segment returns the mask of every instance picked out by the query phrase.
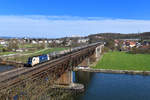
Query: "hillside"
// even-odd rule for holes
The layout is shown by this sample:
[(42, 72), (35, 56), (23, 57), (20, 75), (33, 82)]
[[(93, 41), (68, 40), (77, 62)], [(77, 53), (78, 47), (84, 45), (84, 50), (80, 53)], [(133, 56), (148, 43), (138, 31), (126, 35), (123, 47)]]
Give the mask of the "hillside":
[(133, 34), (128, 34), (114, 33), (101, 33), (89, 35), (90, 38), (99, 38), (103, 40), (104, 39), (150, 39), (150, 32), (146, 32), (142, 33), (138, 34), (140, 33), (133, 33), (135, 34), (131, 33)]

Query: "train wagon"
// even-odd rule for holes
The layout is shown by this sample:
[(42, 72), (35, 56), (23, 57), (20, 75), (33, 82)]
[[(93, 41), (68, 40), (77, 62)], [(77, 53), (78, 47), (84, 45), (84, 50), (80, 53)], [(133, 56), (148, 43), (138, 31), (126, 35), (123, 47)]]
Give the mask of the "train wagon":
[(39, 58), (39, 63), (45, 62), (49, 60), (49, 55), (47, 54), (38, 56)]

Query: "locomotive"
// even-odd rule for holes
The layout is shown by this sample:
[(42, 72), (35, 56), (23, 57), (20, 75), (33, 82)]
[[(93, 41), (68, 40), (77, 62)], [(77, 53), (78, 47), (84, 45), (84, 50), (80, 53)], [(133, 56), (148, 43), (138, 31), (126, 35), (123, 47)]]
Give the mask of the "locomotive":
[(48, 54), (44, 54), (46, 55), (42, 55), (31, 57), (28, 58), (27, 66), (33, 66), (46, 61), (50, 60), (50, 58)]

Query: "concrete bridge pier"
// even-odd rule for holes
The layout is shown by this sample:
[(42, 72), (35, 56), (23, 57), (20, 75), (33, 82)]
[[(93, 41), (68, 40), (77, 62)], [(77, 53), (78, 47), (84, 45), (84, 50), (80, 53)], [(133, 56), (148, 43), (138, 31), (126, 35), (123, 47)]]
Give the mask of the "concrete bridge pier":
[(104, 46), (105, 45), (99, 45), (101, 46), (97, 46), (95, 49), (95, 50), (91, 56), (84, 58), (84, 60), (78, 65), (84, 67), (88, 66), (93, 63), (93, 62), (98, 61), (101, 56), (102, 50)]
[(97, 46), (95, 50), (95, 55), (96, 61), (98, 61), (101, 55), (102, 51), (102, 50), (104, 47), (104, 45), (99, 45), (101, 46)]
[(86, 57), (78, 66), (82, 67), (86, 67), (90, 65), (91, 61), (92, 60), (88, 57)]
[(52, 88), (55, 89), (66, 92), (66, 91), (70, 91), (75, 93), (79, 92), (83, 92), (84, 90), (84, 85), (76, 83), (73, 82), (73, 71), (69, 70), (67, 71), (62, 75), (61, 74), (60, 78), (55, 81), (55, 83)]
[(66, 70), (55, 82), (56, 85), (69, 85), (73, 82), (73, 78), (72, 71), (70, 70)]

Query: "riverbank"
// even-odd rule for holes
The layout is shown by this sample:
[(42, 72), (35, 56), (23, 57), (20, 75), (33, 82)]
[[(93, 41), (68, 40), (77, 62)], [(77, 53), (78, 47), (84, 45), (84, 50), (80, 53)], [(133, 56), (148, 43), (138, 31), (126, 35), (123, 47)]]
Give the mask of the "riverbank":
[(98, 69), (90, 68), (80, 69), (78, 68), (74, 68), (74, 71), (78, 71), (89, 72), (97, 72), (104, 73), (117, 74), (129, 74), (134, 75), (138, 74), (139, 75), (150, 75), (150, 71), (141, 71), (127, 70), (120, 70), (106, 69)]
[(113, 52), (109, 52), (104, 54), (102, 58), (98, 61), (96, 65), (91, 68), (100, 69), (106, 69), (110, 70), (108, 69), (117, 70), (129, 70), (133, 71), (131, 70), (138, 71), (150, 71), (150, 54), (131, 54), (124, 52), (119, 52), (115, 51)]

